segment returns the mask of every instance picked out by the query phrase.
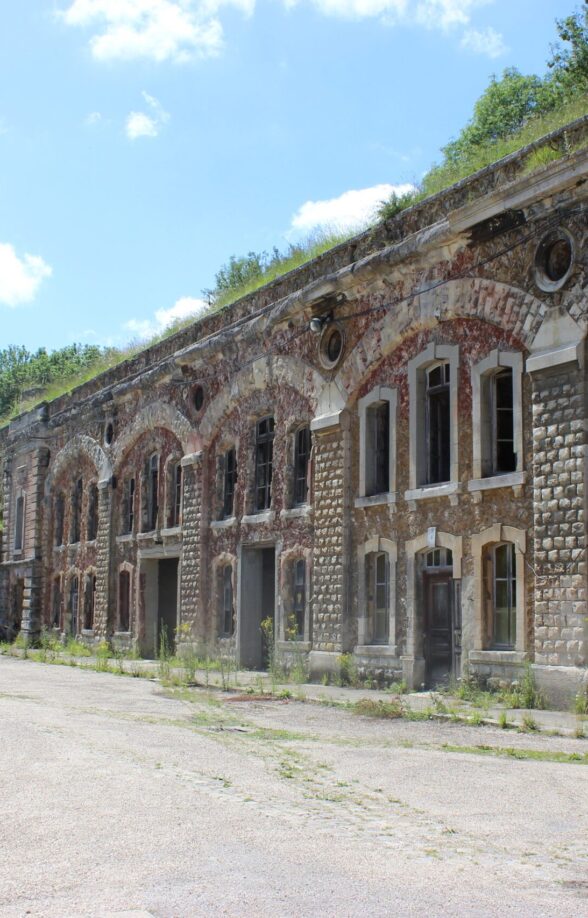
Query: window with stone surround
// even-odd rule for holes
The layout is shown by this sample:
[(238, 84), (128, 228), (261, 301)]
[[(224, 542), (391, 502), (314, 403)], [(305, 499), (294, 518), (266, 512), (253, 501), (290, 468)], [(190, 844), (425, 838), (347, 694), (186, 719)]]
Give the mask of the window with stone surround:
[(95, 482), (89, 486), (88, 507), (87, 530), (87, 537), (88, 541), (92, 541), (96, 539), (98, 527), (98, 488)]
[(395, 491), (395, 421), (397, 401), (397, 390), (378, 385), (359, 401), (360, 442), (359, 497), (370, 497)]
[(372, 552), (366, 555), (365, 564), (368, 631), (368, 644), (387, 644), (389, 636), (389, 605), (390, 567), (387, 552)]
[(303, 426), (296, 431), (294, 437), (294, 469), (293, 492), (293, 507), (305, 505), (308, 501), (309, 484), (308, 481), (309, 465), (311, 450), (311, 434), (309, 426)]
[(143, 519), (143, 532), (150, 532), (158, 528), (159, 520), (159, 463), (160, 459), (158, 453), (153, 453), (145, 464), (143, 479), (142, 511)]
[(487, 581), (486, 587), (489, 604), (488, 638), (491, 649), (506, 650), (514, 650), (516, 643), (516, 613), (517, 601), (515, 548), (513, 543), (503, 543), (494, 546), (488, 551), (485, 564)]
[(275, 429), (273, 416), (269, 416), (257, 421), (255, 432), (255, 481), (254, 508), (256, 513), (269, 509), (271, 505), (271, 490), (273, 466), (273, 446)]
[(473, 482), (469, 489), (476, 489), (475, 481), (494, 478), (499, 476), (523, 474), (522, 394), (523, 354), (495, 349), (487, 357), (472, 368)]
[(225, 564), (217, 569), (217, 594), (219, 606), (219, 631), (221, 637), (231, 637), (234, 632), (234, 610), (233, 587), (233, 569), (231, 564)]
[(74, 544), (80, 542), (81, 530), (81, 520), (83, 493), (83, 481), (80, 477), (76, 482), (72, 493), (71, 506), (70, 544)]
[(69, 619), (69, 630), (71, 635), (74, 636), (78, 635), (79, 625), (78, 617), (79, 613), (79, 576), (76, 574), (70, 577), (69, 584), (68, 611)]
[(458, 389), (459, 349), (457, 345), (442, 345), (431, 342), (423, 352), (410, 360), (408, 366), (410, 409), (410, 439), (409, 490), (406, 494), (407, 500), (420, 497), (420, 489), (430, 490), (437, 486), (452, 486), (456, 489), (458, 481)]
[(58, 493), (55, 499), (54, 512), (54, 545), (57, 547), (62, 546), (64, 542), (64, 527), (65, 499), (63, 493)]
[(167, 521), (167, 525), (172, 528), (180, 526), (182, 521), (182, 468), (181, 463), (177, 458), (173, 457), (168, 462), (168, 472), (166, 477), (167, 497), (166, 503), (168, 508)]
[(132, 534), (134, 529), (135, 505), (135, 477), (128, 477), (123, 483), (123, 495), (121, 507), (121, 534)]
[(122, 632), (130, 632), (130, 626), (131, 587), (131, 576), (128, 570), (124, 569), (119, 572), (118, 595), (118, 616), (117, 631)]
[(358, 646), (385, 646), (388, 652), (395, 652), (395, 576), (397, 553), (396, 542), (384, 538), (376, 537), (369, 540), (358, 550)]
[(92, 572), (85, 574), (84, 585), (83, 630), (93, 630), (94, 626), (94, 618), (96, 587), (96, 575)]
[(15, 518), (14, 541), (14, 550), (18, 552), (22, 551), (24, 546), (25, 509), (25, 497), (23, 493), (17, 497), (15, 507)]
[(487, 529), (471, 536), (471, 548), (473, 559), (474, 609), (473, 650), (469, 654), (473, 662), (481, 662), (495, 654), (517, 652), (521, 660), (526, 649), (527, 635), (525, 600), (525, 567), (526, 531), (497, 522)]
[(58, 576), (53, 579), (52, 588), (51, 611), (51, 626), (57, 629), (61, 629), (62, 611), (62, 595), (61, 576)]
[(237, 477), (237, 464), (236, 447), (231, 447), (224, 452), (220, 462), (220, 471), (222, 478), (222, 518), (227, 519), (233, 517), (235, 510), (235, 492)]

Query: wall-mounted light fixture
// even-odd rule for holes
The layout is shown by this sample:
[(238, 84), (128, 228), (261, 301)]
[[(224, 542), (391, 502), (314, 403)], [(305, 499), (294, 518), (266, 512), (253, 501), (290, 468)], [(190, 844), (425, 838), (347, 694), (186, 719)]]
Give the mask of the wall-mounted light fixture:
[(313, 316), (310, 321), (309, 327), (312, 332), (316, 334), (320, 334), (326, 325), (333, 320), (333, 315), (334, 314), (330, 313), (325, 315)]

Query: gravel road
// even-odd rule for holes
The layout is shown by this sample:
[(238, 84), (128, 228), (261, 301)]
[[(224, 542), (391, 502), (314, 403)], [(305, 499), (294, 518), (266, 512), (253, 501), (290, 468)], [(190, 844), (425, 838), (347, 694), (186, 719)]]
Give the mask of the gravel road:
[[(0, 827), (0, 916), (271, 916), (524, 916), (588, 916), (588, 766), (555, 760), (560, 753), (588, 753), (588, 741), (434, 722), (374, 721), (336, 708), (290, 701), (238, 701), (216, 693), (165, 690), (155, 682), (1, 657), (0, 662), (0, 764), (3, 788)], [(516, 749), (521, 758), (499, 752), (507, 746)]]

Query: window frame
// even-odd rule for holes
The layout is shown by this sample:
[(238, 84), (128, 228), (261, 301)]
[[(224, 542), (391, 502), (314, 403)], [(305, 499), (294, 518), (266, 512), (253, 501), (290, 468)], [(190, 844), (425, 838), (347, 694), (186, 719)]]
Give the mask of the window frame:
[[(387, 495), (389, 499), (396, 499), (396, 427), (397, 405), (398, 396), (397, 389), (384, 386), (376, 386), (358, 401), (360, 434), (359, 477), (359, 497), (368, 500)], [(373, 489), (370, 483), (369, 462), (367, 457), (370, 435), (370, 409), (383, 403), (388, 403), (388, 491), (377, 491)]]
[[(405, 499), (410, 500), (445, 494), (452, 495), (459, 491), (459, 438), (458, 395), (460, 362), (458, 345), (438, 344), (430, 342), (426, 348), (408, 362), (409, 398), (409, 488), (405, 493)], [(429, 482), (429, 455), (427, 439), (428, 430), (426, 421), (427, 403), (427, 390), (426, 385), (427, 371), (440, 364), (447, 364), (449, 368), (449, 480), (442, 482)]]
[[(237, 476), (238, 472), (237, 461), (237, 453), (236, 446), (233, 445), (224, 451), (222, 458), (222, 515), (221, 519), (231, 519), (235, 514), (235, 503)], [(232, 457), (232, 461), (228, 460)]]
[(71, 505), (72, 509), (70, 527), (70, 545), (79, 544), (81, 540), (81, 525), (83, 497), (83, 477), (76, 480), (73, 488)]
[[(118, 571), (117, 598), (117, 632), (126, 634), (131, 633), (131, 618), (132, 596), (132, 573), (127, 567), (123, 567)], [(123, 594), (123, 580), (126, 582), (127, 586)], [(123, 622), (123, 611), (126, 611), (126, 622)], [(124, 623), (127, 627), (123, 628)]]
[[(297, 428), (294, 434), (293, 484), (292, 491), (292, 507), (299, 507), (306, 506), (309, 502), (310, 489), (309, 476), (310, 459), (312, 450), (312, 436), (309, 424), (304, 424)], [(303, 435), (305, 440), (304, 445), (300, 442)], [(304, 450), (299, 447), (305, 446)]]
[(99, 494), (97, 482), (90, 482), (88, 493), (87, 521), (86, 534), (86, 541), (94, 541), (97, 537), (99, 521)]
[[(503, 486), (508, 484), (519, 485), (524, 481), (522, 378), (524, 363), (523, 355), (519, 352), (494, 349), (483, 360), (472, 366), (471, 378), (472, 382), (472, 426), (473, 440), (472, 463), (472, 478), (468, 486), (469, 490), (478, 490), (489, 487)], [(513, 444), (516, 457), (515, 469), (510, 472), (498, 472), (492, 457), (494, 449), (492, 430), (494, 425), (492, 399), (492, 390), (495, 384), (493, 380), (504, 369), (510, 369), (512, 373), (513, 411)]]
[(26, 494), (22, 491), (16, 496), (15, 505), (15, 519), (14, 528), (13, 549), (14, 553), (21, 554), (24, 550), (25, 541), (26, 511)]
[(219, 631), (220, 637), (225, 639), (232, 638), (235, 633), (235, 615), (234, 596), (233, 573), (233, 564), (227, 561), (218, 565), (218, 587), (219, 593), (218, 597), (219, 605)]
[[(273, 447), (275, 436), (275, 420), (274, 415), (265, 415), (256, 422), (255, 429), (255, 453), (254, 476), (254, 513), (261, 513), (271, 508), (272, 494), (273, 462)], [(267, 423), (268, 429), (265, 433), (260, 433), (260, 426)], [(260, 482), (263, 469), (266, 470), (263, 476), (264, 480)], [(263, 461), (260, 461), (260, 453), (263, 453)], [(260, 493), (263, 497), (260, 502)]]
[[(358, 644), (355, 650), (360, 653), (375, 653), (396, 656), (396, 582), (397, 542), (381, 537), (373, 537), (358, 548)], [(387, 611), (387, 628), (385, 638), (374, 638), (374, 616), (370, 608), (370, 579), (373, 574), (374, 601), (377, 571), (377, 564), (374, 560), (379, 556), (384, 556), (388, 584), (385, 584)]]

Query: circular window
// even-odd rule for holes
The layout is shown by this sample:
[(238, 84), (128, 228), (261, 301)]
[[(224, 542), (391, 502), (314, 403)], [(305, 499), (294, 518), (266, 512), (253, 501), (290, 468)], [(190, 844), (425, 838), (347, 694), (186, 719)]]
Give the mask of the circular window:
[(204, 390), (201, 385), (197, 385), (193, 391), (193, 403), (196, 411), (200, 411), (202, 409), (204, 402)]
[(114, 427), (112, 422), (109, 422), (106, 427), (105, 432), (105, 441), (107, 445), (111, 444), (114, 438)]
[(538, 287), (547, 292), (552, 292), (561, 288), (567, 280), (573, 268), (574, 256), (574, 245), (571, 237), (564, 229), (557, 229), (544, 236), (537, 248), (535, 259), (535, 277)]
[(344, 345), (344, 337), (343, 330), (337, 324), (331, 323), (325, 327), (320, 340), (320, 352), (321, 360), (326, 367), (333, 367), (338, 363), (342, 356)]

